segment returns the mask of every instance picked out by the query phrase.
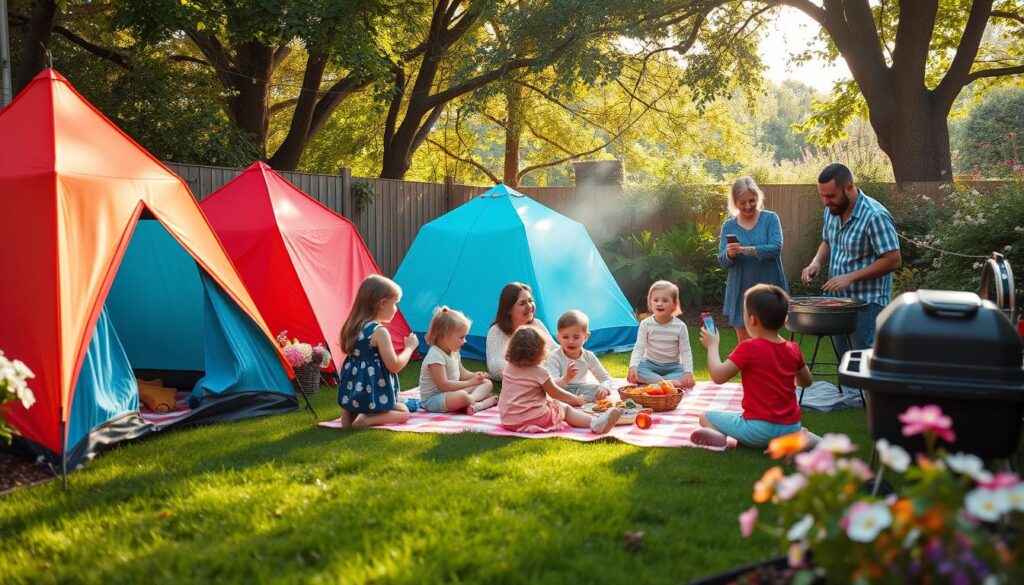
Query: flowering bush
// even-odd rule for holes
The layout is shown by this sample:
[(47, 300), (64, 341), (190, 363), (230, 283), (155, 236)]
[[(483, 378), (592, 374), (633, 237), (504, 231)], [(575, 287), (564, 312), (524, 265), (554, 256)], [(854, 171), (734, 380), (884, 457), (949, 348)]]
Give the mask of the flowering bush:
[[(780, 465), (770, 468), (754, 486), (754, 503), (776, 505), (777, 520), (760, 528), (779, 537), (787, 548), (794, 575), (808, 582), (815, 576), (825, 576), (829, 583), (1024, 583), (1024, 484), (1016, 473), (988, 471), (977, 456), (961, 453), (950, 455), (934, 448), (936, 438), (951, 441), (956, 437), (950, 420), (936, 405), (910, 408), (900, 416), (905, 436), (924, 434), (928, 455), (918, 455), (914, 466), (906, 450), (881, 438), (875, 443), (880, 465), (877, 476), (862, 460), (848, 455), (857, 449), (845, 435), (827, 434), (810, 452), (801, 452), (807, 445), (803, 432), (774, 440), (768, 451), (776, 458), (793, 457), (796, 471), (787, 476)], [(884, 474), (896, 473), (902, 494), (883, 497), (876, 495)], [(755, 505), (739, 516), (741, 532), (748, 537), (758, 525), (759, 508)], [(813, 568), (806, 563), (806, 552), (813, 552)]]
[(327, 367), (330, 363), (331, 359), (331, 355), (322, 342), (314, 346), (307, 343), (300, 342), (296, 339), (288, 340), (287, 331), (283, 331), (275, 338), (282, 349), (282, 352), (289, 363), (293, 368), (315, 363), (321, 368)]
[(3, 416), (3, 411), (6, 403), (17, 400), (21, 402), (24, 408), (30, 408), (35, 402), (34, 394), (27, 386), (26, 380), (35, 377), (32, 371), (22, 362), (16, 359), (12, 361), (5, 357), (3, 351), (0, 351), (0, 440), (9, 444), (13, 436), (17, 431), (5, 423)]

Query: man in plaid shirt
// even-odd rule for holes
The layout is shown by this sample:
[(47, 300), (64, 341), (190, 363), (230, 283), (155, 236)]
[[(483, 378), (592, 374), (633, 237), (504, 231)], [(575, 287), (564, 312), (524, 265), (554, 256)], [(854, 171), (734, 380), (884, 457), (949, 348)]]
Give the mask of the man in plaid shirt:
[[(869, 349), (873, 344), (876, 317), (892, 298), (893, 278), (891, 274), (901, 266), (901, 255), (893, 218), (889, 211), (880, 203), (857, 188), (850, 170), (842, 164), (832, 163), (823, 170), (818, 179), (818, 191), (825, 208), (821, 243), (814, 258), (802, 272), (802, 282), (806, 285), (819, 274), (823, 263), (827, 258), (829, 267), (829, 279), (821, 288), (828, 295), (863, 299), (869, 304), (859, 310), (857, 330), (851, 335), (852, 349)], [(840, 355), (849, 349), (845, 337), (835, 337), (834, 342)]]

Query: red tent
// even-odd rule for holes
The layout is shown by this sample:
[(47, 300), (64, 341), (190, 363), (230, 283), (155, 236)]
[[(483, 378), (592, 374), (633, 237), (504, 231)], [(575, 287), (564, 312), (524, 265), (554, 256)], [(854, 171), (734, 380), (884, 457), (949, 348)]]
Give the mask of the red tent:
[[(339, 345), (339, 332), (348, 315), (359, 285), (366, 275), (381, 273), (354, 225), (292, 185), (262, 162), (256, 162), (243, 173), (201, 202), (201, 207), (234, 263), (261, 313), (274, 334), (287, 329), (288, 337), (309, 343), (328, 342), (338, 372), (344, 357)], [(400, 312), (388, 326), (397, 351), (402, 349), (404, 337), (411, 331)]]

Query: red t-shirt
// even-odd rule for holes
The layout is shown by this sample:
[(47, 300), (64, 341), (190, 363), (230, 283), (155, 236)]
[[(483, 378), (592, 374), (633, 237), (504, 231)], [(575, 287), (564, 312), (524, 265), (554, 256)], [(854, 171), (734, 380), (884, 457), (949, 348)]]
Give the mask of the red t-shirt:
[(742, 384), (744, 391), (742, 402), (744, 418), (764, 421), (779, 424), (793, 424), (801, 421), (801, 413), (795, 391), (795, 374), (806, 365), (799, 347), (793, 342), (774, 343), (764, 339), (752, 338), (741, 342), (727, 358), (738, 367), (742, 374)]

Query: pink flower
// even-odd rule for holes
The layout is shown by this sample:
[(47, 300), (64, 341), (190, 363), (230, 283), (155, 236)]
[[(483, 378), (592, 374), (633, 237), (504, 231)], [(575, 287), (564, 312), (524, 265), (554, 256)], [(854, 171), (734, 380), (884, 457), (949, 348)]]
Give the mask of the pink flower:
[(1019, 475), (1011, 472), (1002, 471), (993, 475), (989, 478), (979, 479), (978, 484), (981, 489), (992, 490), (1009, 489), (1015, 487), (1020, 481)]
[(301, 366), (306, 363), (307, 359), (301, 349), (293, 345), (291, 345), (282, 349), (282, 352), (289, 363), (293, 368)]
[(756, 524), (758, 516), (758, 509), (756, 506), (752, 506), (747, 510), (739, 515), (739, 521), (742, 535), (746, 538), (750, 537)]
[(905, 424), (902, 432), (904, 436), (910, 436), (932, 432), (937, 437), (949, 442), (955, 442), (955, 435), (952, 429), (952, 420), (943, 414), (940, 407), (936, 405), (927, 405), (923, 407), (912, 406), (905, 412), (898, 416), (899, 421)]
[(866, 480), (873, 477), (873, 471), (867, 464), (858, 458), (843, 458), (836, 461), (836, 468), (840, 470), (849, 470), (861, 480)]
[(815, 449), (813, 452), (798, 454), (795, 459), (798, 471), (804, 474), (821, 473), (830, 475), (834, 472), (835, 466), (835, 457), (831, 451)]
[(803, 488), (807, 486), (808, 482), (806, 477), (798, 473), (787, 476), (779, 480), (775, 485), (776, 494), (780, 500), (785, 501), (790, 500), (800, 492)]

